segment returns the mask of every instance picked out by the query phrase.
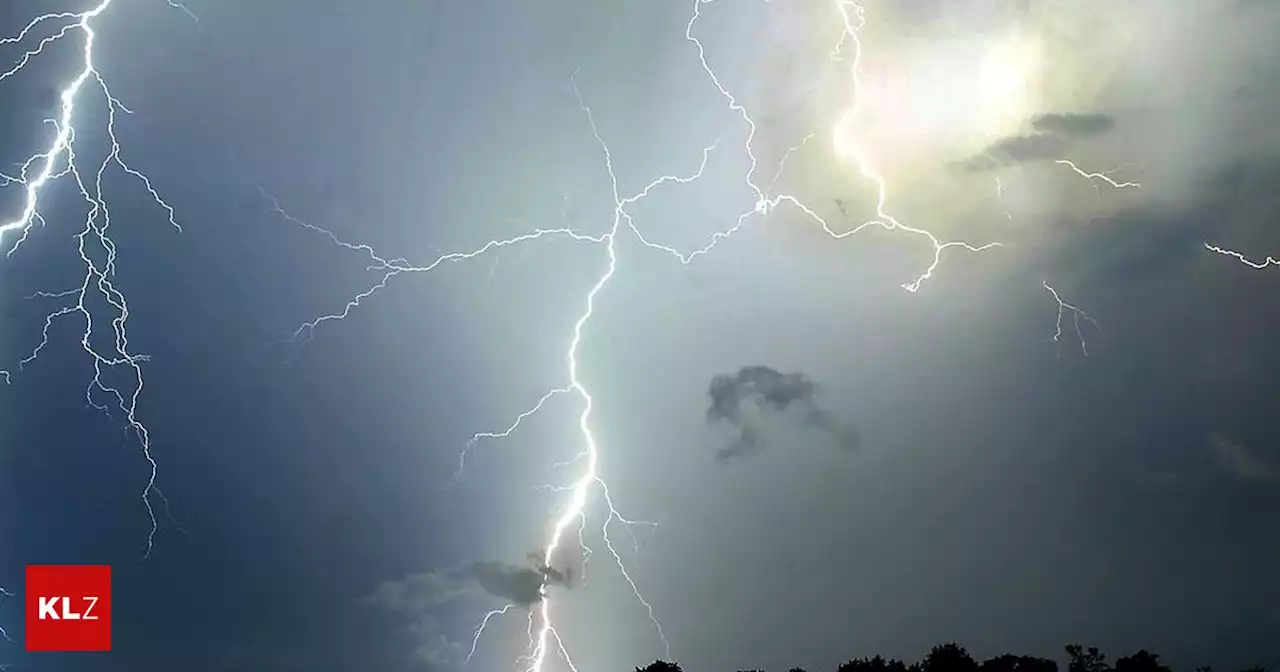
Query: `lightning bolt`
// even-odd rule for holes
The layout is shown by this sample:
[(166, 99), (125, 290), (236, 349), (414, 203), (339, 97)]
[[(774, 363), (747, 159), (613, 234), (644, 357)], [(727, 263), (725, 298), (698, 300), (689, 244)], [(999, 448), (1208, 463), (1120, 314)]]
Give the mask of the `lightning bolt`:
[[(1103, 205), (1101, 191), (1102, 185), (1106, 185), (1113, 189), (1118, 190), (1134, 188), (1140, 188), (1142, 184), (1132, 181), (1119, 181), (1112, 177), (1113, 174), (1129, 166), (1127, 164), (1108, 171), (1087, 171), (1078, 166), (1075, 162), (1067, 159), (1060, 159), (1053, 162), (1057, 165), (1064, 166), (1076, 175), (1090, 183), (1095, 192), (1096, 207), (1100, 211)], [(1090, 222), (1096, 221), (1096, 216)]]
[[(303, 323), (292, 336), (307, 341), (323, 323), (346, 319), (363, 302), (402, 273), (433, 271), (445, 262), (471, 260), (501, 248), (549, 237), (562, 237), (603, 247), (607, 266), (583, 297), (583, 309), (574, 322), (564, 356), (569, 384), (548, 390), (502, 430), (475, 433), (462, 449), (453, 481), (460, 479), (468, 454), (481, 440), (506, 438), (557, 396), (575, 396), (582, 406), (576, 422), (583, 448), (575, 461), (582, 464), (580, 473), (567, 485), (547, 488), (568, 495), (559, 513), (552, 521), (548, 540), (541, 553), (543, 568), (553, 567), (566, 547), (567, 533), (577, 527), (578, 545), (585, 559), (592, 552), (583, 539), (590, 501), (597, 493), (606, 510), (600, 530), (605, 546), (639, 603), (643, 606), (669, 658), (670, 646), (652, 604), (645, 598), (612, 541), (610, 530), (616, 522), (631, 532), (634, 526), (655, 524), (622, 516), (600, 472), (601, 448), (593, 430), (596, 407), (581, 370), (579, 357), (586, 329), (607, 286), (618, 271), (618, 237), (627, 231), (646, 248), (669, 255), (686, 266), (741, 229), (752, 217), (765, 217), (786, 205), (838, 241), (873, 226), (926, 240), (933, 255), (929, 264), (901, 287), (913, 293), (934, 275), (944, 251), (955, 246), (975, 253), (1000, 246), (997, 242), (975, 245), (959, 241), (942, 241), (929, 231), (904, 224), (887, 212), (887, 181), (877, 172), (868, 154), (842, 137), (846, 149), (851, 150), (861, 173), (877, 190), (875, 217), (850, 230), (838, 231), (799, 198), (786, 193), (769, 194), (756, 180), (759, 164), (754, 145), (757, 127), (748, 109), (724, 86), (709, 61), (703, 44), (694, 32), (706, 0), (694, 0), (684, 36), (696, 51), (701, 69), (747, 131), (742, 150), (750, 163), (744, 181), (755, 198), (729, 229), (714, 233), (703, 246), (683, 251), (645, 237), (628, 210), (663, 186), (689, 184), (703, 176), (710, 153), (717, 149), (718, 142), (704, 148), (698, 169), (687, 175), (662, 175), (631, 195), (623, 196), (612, 153), (573, 77), (573, 92), (601, 153), (615, 203), (609, 231), (595, 237), (566, 228), (537, 230), (510, 238), (492, 240), (470, 251), (445, 254), (418, 266), (382, 255), (366, 244), (346, 242), (329, 230), (296, 219), (271, 200), (272, 207), (282, 217), (329, 239), (332, 243), (363, 256), (381, 277), (338, 310)], [(577, 669), (556, 625), (550, 582), (545, 580), (539, 592), (541, 598), (529, 612), (527, 672), (541, 672), (554, 652), (572, 671)], [(847, 42), (855, 45), (850, 72), (857, 87), (860, 47), (857, 35), (863, 8), (848, 1), (836, 3), (845, 28), (833, 55), (840, 57)], [(515, 608), (510, 604), (487, 613), (476, 627), (467, 661), (472, 658), (489, 623)], [(813, 138), (812, 133), (784, 154), (767, 187), (771, 191), (782, 177), (788, 159)], [(855, 95), (854, 110), (841, 124), (843, 134), (856, 111), (858, 99)]]
[(576, 391), (573, 387), (562, 387), (549, 390), (529, 409), (520, 414), (516, 418), (506, 429), (495, 432), (480, 432), (475, 434), (465, 445), (459, 456), (459, 464), (453, 478), (454, 484), (460, 479), (465, 468), (466, 459), (470, 451), (481, 441), (487, 439), (498, 439), (507, 437), (516, 431), (525, 419), (540, 412), (544, 405), (554, 397), (559, 395), (570, 394)]
[(1255, 269), (1263, 269), (1269, 266), (1280, 266), (1280, 260), (1270, 256), (1265, 257), (1263, 261), (1255, 261), (1238, 252), (1213, 245), (1205, 241), (1204, 247), (1208, 250), (1216, 253), (1234, 258), (1241, 263)]
[[(138, 402), (143, 389), (142, 365), (149, 356), (133, 351), (127, 329), (130, 311), (124, 294), (115, 286), (117, 248), (109, 234), (113, 218), (102, 180), (113, 169), (137, 180), (176, 231), (181, 231), (172, 208), (158, 193), (148, 177), (126, 163), (116, 131), (117, 114), (133, 114), (111, 91), (95, 63), (95, 21), (112, 6), (112, 0), (103, 0), (82, 12), (54, 12), (37, 15), (14, 36), (0, 38), (0, 46), (25, 48), (15, 64), (0, 73), (0, 82), (19, 75), (52, 45), (78, 36), (83, 39), (78, 70), (60, 89), (58, 116), (47, 120), (54, 132), (48, 146), (19, 162), (17, 175), (2, 175), (0, 187), (21, 186), (21, 210), (14, 219), (0, 221), (0, 246), (6, 247), (5, 257), (14, 255), (27, 240), (35, 225), (47, 225), (40, 209), (45, 192), (54, 182), (67, 177), (74, 183), (87, 209), (83, 224), (74, 237), (85, 274), (76, 286), (61, 292), (39, 292), (28, 298), (58, 301), (63, 304), (46, 315), (39, 343), (17, 364), (20, 370), (33, 363), (49, 344), (51, 326), (60, 319), (74, 316), (84, 320), (79, 344), (92, 361), (94, 373), (85, 390), (86, 404), (111, 415), (113, 407), (121, 413), (129, 431), (136, 437), (149, 472), (140, 494), (149, 522), (143, 557), (149, 557), (159, 525), (151, 498), (156, 491), (157, 464), (152, 454), (150, 433), (138, 416)], [(89, 94), (101, 95), (107, 112), (97, 129), (104, 134), (109, 146), (101, 160), (82, 169), (76, 154), (77, 123), (76, 110), (78, 100)], [(105, 334), (97, 321), (110, 325)], [(10, 382), (10, 372), (2, 371), (5, 382)], [(94, 300), (105, 306), (90, 308)]]
[(483, 618), (476, 628), (474, 634), (470, 650), (463, 663), (469, 663), (476, 653), (478, 646), (480, 640), (491, 619), (498, 616), (504, 615), (512, 609), (516, 608), (517, 604), (508, 604), (501, 608), (489, 611)]
[[(618, 236), (628, 232), (646, 248), (670, 255), (682, 264), (690, 264), (758, 216), (763, 221), (784, 205), (838, 241), (872, 227), (903, 233), (928, 244), (931, 262), (900, 286), (913, 293), (934, 276), (945, 250), (955, 247), (975, 253), (1003, 246), (999, 241), (976, 245), (961, 241), (942, 240), (928, 230), (904, 224), (888, 211), (888, 182), (852, 132), (862, 105), (860, 30), (865, 24), (865, 8), (851, 0), (835, 0), (844, 28), (831, 56), (848, 64), (854, 90), (853, 102), (835, 129), (835, 143), (876, 191), (874, 217), (851, 229), (838, 230), (796, 196), (774, 192), (790, 156), (804, 147), (814, 134), (785, 152), (766, 187), (757, 184), (756, 124), (746, 107), (721, 83), (694, 31), (706, 0), (693, 0), (693, 11), (684, 36), (695, 47), (703, 72), (748, 130), (743, 149), (750, 163), (744, 181), (756, 198), (729, 229), (715, 233), (703, 246), (685, 251), (646, 238), (628, 210), (663, 185), (689, 184), (702, 176), (715, 143), (703, 149), (701, 165), (691, 174), (661, 176), (630, 196), (623, 197), (610, 148), (597, 127), (595, 118), (573, 79), (573, 92), (601, 151), (614, 198), (612, 223), (606, 234), (589, 235), (567, 227), (539, 229), (508, 238), (491, 240), (471, 250), (447, 253), (420, 265), (380, 254), (368, 245), (346, 242), (331, 231), (293, 218), (272, 198), (272, 209), (287, 220), (328, 238), (334, 244), (364, 256), (379, 278), (338, 310), (301, 324), (292, 338), (307, 341), (324, 323), (345, 319), (367, 299), (401, 274), (430, 272), (447, 263), (468, 261), (542, 238), (560, 238), (603, 248), (607, 266), (587, 291), (564, 354), (568, 385), (550, 389), (503, 430), (476, 433), (461, 451), (455, 480), (461, 476), (468, 454), (480, 441), (508, 437), (554, 398), (572, 395), (581, 405), (576, 424), (582, 443), (580, 475), (561, 490), (569, 496), (553, 522), (542, 555), (543, 566), (550, 568), (565, 547), (566, 534), (576, 523), (582, 554), (591, 553), (582, 539), (592, 497), (598, 495), (607, 510), (600, 530), (606, 547), (651, 621), (669, 656), (670, 647), (651, 603), (645, 599), (610, 538), (611, 524), (622, 524), (626, 530), (647, 522), (628, 519), (620, 513), (599, 470), (601, 448), (593, 431), (596, 407), (578, 362), (585, 331), (605, 290), (618, 271)], [(132, 114), (112, 93), (93, 62), (94, 22), (113, 2), (105, 0), (83, 12), (46, 13), (35, 18), (15, 36), (0, 39), (0, 46), (30, 44), (37, 32), (52, 25), (58, 29), (29, 46), (14, 66), (0, 73), (0, 82), (19, 73), (48, 46), (76, 34), (84, 36), (82, 69), (61, 89), (59, 117), (50, 121), (55, 134), (49, 146), (21, 162), (17, 175), (0, 174), (0, 187), (20, 184), (25, 192), (20, 216), (0, 224), (0, 243), (14, 239), (6, 254), (14, 255), (36, 224), (46, 224), (38, 208), (41, 195), (50, 183), (70, 175), (88, 208), (83, 227), (75, 236), (85, 275), (80, 285), (66, 291), (37, 293), (33, 298), (66, 302), (46, 316), (41, 341), (18, 365), (31, 364), (48, 344), (51, 325), (62, 317), (77, 315), (85, 321), (80, 344), (93, 361), (95, 374), (85, 390), (87, 404), (110, 412), (100, 395), (113, 399), (139, 442), (151, 471), (141, 497), (151, 522), (144, 555), (150, 555), (158, 526), (150, 495), (163, 496), (156, 487), (157, 465), (152, 455), (149, 431), (137, 417), (138, 400), (143, 388), (142, 365), (149, 358), (132, 350), (126, 328), (130, 310), (123, 294), (114, 286), (116, 247), (108, 233), (112, 218), (101, 180), (113, 167), (138, 180), (175, 229), (180, 231), (173, 208), (160, 197), (147, 176), (126, 164), (115, 131), (116, 114)], [(99, 91), (107, 103), (104, 127), (111, 148), (91, 173), (81, 171), (75, 160), (75, 104), (86, 84)], [(544, 581), (536, 608), (530, 610), (528, 672), (541, 672), (553, 650), (571, 670), (577, 671), (555, 622), (549, 583)], [(86, 304), (90, 297), (102, 299), (110, 309), (111, 348), (105, 351), (95, 340), (95, 314)], [(1046, 281), (1043, 285), (1058, 303), (1056, 343), (1061, 337), (1063, 312), (1071, 312), (1082, 350), (1088, 353), (1079, 320), (1096, 321), (1075, 306), (1064, 302)], [(1141, 185), (1113, 180), (1108, 173), (1090, 173), (1065, 160), (1058, 161), (1097, 186), (1099, 182), (1121, 189)], [(510, 604), (487, 613), (476, 628), (467, 660), (472, 658), (488, 623), (516, 608)], [(127, 372), (130, 384), (122, 386), (104, 379), (108, 371)], [(181, 2), (164, 1), (199, 24), (196, 16)], [(1254, 264), (1238, 254), (1207, 245), (1209, 249)], [(1277, 262), (1269, 257), (1259, 268)]]
[(1094, 183), (1096, 189), (1099, 182), (1104, 183), (1116, 189), (1135, 188), (1141, 187), (1141, 184), (1132, 181), (1120, 182), (1114, 179), (1111, 175), (1127, 166), (1122, 166), (1113, 170), (1102, 172), (1090, 172), (1086, 171), (1070, 160), (1065, 159), (1055, 160), (1055, 164), (1065, 166), (1081, 177)]
[[(923, 283), (932, 277), (941, 260), (942, 251), (952, 247), (958, 247), (971, 252), (979, 252), (1002, 246), (1001, 242), (992, 242), (977, 246), (961, 241), (942, 242), (929, 231), (904, 225), (886, 211), (888, 196), (887, 181), (875, 168), (867, 151), (858, 144), (847, 134), (861, 112), (862, 92), (863, 88), (860, 76), (860, 65), (863, 49), (858, 32), (866, 23), (864, 7), (851, 0), (838, 0), (837, 4), (844, 28), (840, 39), (832, 53), (833, 58), (842, 59), (846, 44), (851, 43), (853, 52), (849, 69), (854, 91), (854, 99), (848, 111), (837, 125), (837, 147), (853, 158), (863, 176), (876, 186), (876, 218), (865, 223), (847, 232), (852, 235), (870, 226), (878, 226), (891, 230), (900, 230), (926, 239), (933, 247), (933, 258), (928, 267), (915, 280), (902, 284), (903, 288), (915, 293)], [(819, 219), (825, 231), (832, 233), (831, 228)]]
[(1071, 312), (1073, 327), (1078, 339), (1082, 353), (1087, 357), (1088, 353), (1087, 342), (1084, 335), (1081, 323), (1082, 318), (1100, 331), (1101, 327), (1090, 315), (1080, 308), (1063, 300), (1056, 289), (1046, 281), (1042, 281), (1043, 288), (1049, 292), (1057, 304), (1057, 313), (1055, 327), (1056, 331), (1052, 339), (1055, 344), (1060, 344), (1063, 333), (1063, 318), (1065, 313)]

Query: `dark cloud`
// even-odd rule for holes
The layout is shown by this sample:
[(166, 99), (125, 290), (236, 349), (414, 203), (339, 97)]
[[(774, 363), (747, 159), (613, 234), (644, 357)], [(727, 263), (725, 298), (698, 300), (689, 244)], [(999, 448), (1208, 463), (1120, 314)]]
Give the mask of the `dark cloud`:
[(767, 366), (748, 366), (731, 375), (725, 374), (714, 376), (707, 391), (712, 403), (706, 414), (708, 423), (724, 422), (736, 430), (739, 436), (729, 445), (719, 450), (717, 454), (720, 459), (728, 459), (754, 453), (762, 447), (763, 412), (784, 413), (794, 406), (804, 412), (802, 419), (806, 424), (822, 429), (836, 438), (843, 449), (852, 450), (859, 446), (859, 437), (855, 429), (840, 421), (817, 401), (817, 385), (802, 372), (784, 374)]
[(428, 612), (434, 606), (476, 593), (475, 589), (515, 604), (526, 606), (540, 601), (544, 586), (571, 586), (574, 574), (571, 568), (559, 569), (543, 564), (537, 554), (530, 554), (528, 565), (491, 561), (480, 561), (464, 567), (407, 575), (401, 581), (381, 581), (373, 593), (361, 599), (363, 603), (404, 615), (417, 616)]
[(360, 603), (382, 609), (401, 618), (404, 632), (414, 643), (412, 661), (432, 669), (462, 661), (465, 646), (437, 619), (442, 604), (467, 597), (475, 597), (482, 593), (521, 607), (528, 607), (541, 601), (546, 586), (571, 586), (575, 575), (571, 568), (559, 569), (542, 564), (540, 554), (530, 553), (527, 564), (486, 561), (476, 562), (465, 566), (408, 575), (401, 580), (380, 582), (372, 594), (360, 599)]
[(504, 599), (510, 603), (526, 606), (539, 602), (543, 596), (543, 591), (546, 586), (559, 585), (567, 586), (571, 585), (573, 574), (571, 569), (559, 570), (535, 560), (535, 565), (529, 566), (496, 562), (479, 562), (471, 566), (471, 574), (485, 593)]
[(1032, 121), (1032, 126), (1037, 132), (1049, 134), (1071, 139), (1090, 137), (1107, 133), (1115, 127), (1115, 119), (1109, 115), (1096, 113), (1050, 113), (1037, 116)]
[(983, 172), (1019, 164), (1050, 161), (1064, 158), (1067, 148), (1072, 141), (1105, 134), (1115, 127), (1115, 118), (1105, 114), (1061, 113), (1050, 113), (1037, 116), (1031, 122), (1032, 132), (1001, 138), (980, 153), (955, 163), (955, 167), (964, 172)]

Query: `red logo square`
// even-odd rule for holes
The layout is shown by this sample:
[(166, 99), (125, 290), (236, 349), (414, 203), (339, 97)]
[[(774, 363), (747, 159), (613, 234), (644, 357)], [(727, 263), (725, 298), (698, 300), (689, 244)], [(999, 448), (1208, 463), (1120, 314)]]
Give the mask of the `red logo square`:
[(109, 651), (111, 647), (111, 567), (104, 565), (77, 565), (49, 566), (26, 566), (25, 605), (25, 647), (27, 651)]

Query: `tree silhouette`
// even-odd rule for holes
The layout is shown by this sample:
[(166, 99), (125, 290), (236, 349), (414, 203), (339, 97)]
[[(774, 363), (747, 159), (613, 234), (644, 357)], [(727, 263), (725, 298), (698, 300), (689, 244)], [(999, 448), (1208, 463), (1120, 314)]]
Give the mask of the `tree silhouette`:
[(956, 643), (948, 643), (933, 647), (921, 664), (921, 672), (978, 672), (979, 665), (972, 657), (965, 648)]
[(658, 660), (653, 663), (643, 668), (636, 668), (636, 672), (683, 672), (682, 668), (677, 664), (661, 660)]
[[(880, 656), (857, 658), (839, 665), (836, 672), (1058, 672), (1058, 663), (1049, 659), (1024, 655), (1002, 654), (978, 663), (962, 645), (952, 642), (934, 646), (921, 661), (909, 665), (900, 660), (884, 658)], [(1067, 672), (1173, 672), (1170, 668), (1160, 663), (1159, 656), (1144, 649), (1117, 659), (1114, 664), (1108, 664), (1106, 656), (1096, 647), (1085, 648), (1076, 643), (1065, 647), (1068, 658)], [(659, 660), (643, 668), (636, 668), (636, 672), (684, 672), (676, 663)], [(1240, 669), (1239, 672), (1267, 672), (1262, 666)], [(1208, 666), (1196, 668), (1195, 672), (1213, 672)], [(788, 672), (806, 672), (803, 668), (795, 667)], [(764, 672), (760, 670), (749, 671), (744, 670), (738, 672)]]
[(1096, 647), (1091, 647), (1084, 649), (1077, 643), (1064, 647), (1070, 659), (1068, 672), (1109, 672), (1112, 668), (1105, 662), (1106, 656)]
[(1167, 667), (1158, 663), (1159, 656), (1143, 649), (1131, 655), (1117, 659), (1114, 668), (1115, 672), (1173, 672)]
[(838, 672), (907, 672), (907, 667), (901, 660), (887, 660), (878, 655), (873, 658), (862, 658), (849, 661), (839, 666)]
[(1038, 657), (1004, 654), (983, 662), (979, 667), (980, 672), (1058, 672), (1058, 666), (1055, 661)]

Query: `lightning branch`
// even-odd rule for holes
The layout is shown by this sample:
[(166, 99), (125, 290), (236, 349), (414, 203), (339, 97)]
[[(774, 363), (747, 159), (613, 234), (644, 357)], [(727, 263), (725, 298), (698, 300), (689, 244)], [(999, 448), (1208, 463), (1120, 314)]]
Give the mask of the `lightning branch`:
[[(59, 86), (57, 115), (44, 121), (52, 136), (42, 148), (12, 164), (16, 169), (0, 174), (0, 189), (17, 191), (17, 213), (10, 218), (0, 217), (0, 247), (6, 259), (14, 256), (38, 229), (57, 228), (58, 222), (48, 222), (42, 212), (54, 183), (70, 181), (83, 203), (84, 215), (73, 235), (83, 275), (77, 283), (62, 291), (39, 291), (26, 298), (54, 304), (44, 318), (40, 341), (11, 369), (0, 370), (0, 379), (8, 385), (41, 355), (50, 344), (50, 331), (56, 322), (68, 320), (81, 322), (79, 345), (92, 364), (93, 372), (84, 392), (86, 404), (110, 415), (118, 412), (137, 441), (149, 472), (139, 494), (149, 522), (142, 555), (149, 558), (158, 528), (153, 496), (167, 502), (156, 487), (157, 464), (153, 456), (150, 433), (138, 415), (138, 403), (144, 387), (142, 366), (149, 358), (131, 345), (128, 330), (130, 311), (125, 295), (115, 286), (117, 248), (111, 236), (112, 208), (103, 180), (114, 171), (133, 179), (154, 203), (170, 227), (181, 232), (174, 210), (159, 194), (148, 177), (128, 164), (117, 130), (118, 117), (133, 112), (113, 94), (95, 61), (96, 21), (112, 8), (113, 0), (101, 0), (84, 11), (47, 12), (34, 17), (16, 33), (0, 39), (0, 72), (0, 85), (22, 76), (60, 43), (78, 44), (77, 70)], [(105, 152), (97, 156), (77, 156), (77, 137), (101, 134), (108, 141)], [(83, 118), (79, 108), (92, 96), (105, 103), (103, 116)], [(167, 0), (169, 5), (195, 18), (183, 4)], [(0, 588), (0, 600), (13, 595)], [(9, 638), (1, 628), (0, 637)]]

